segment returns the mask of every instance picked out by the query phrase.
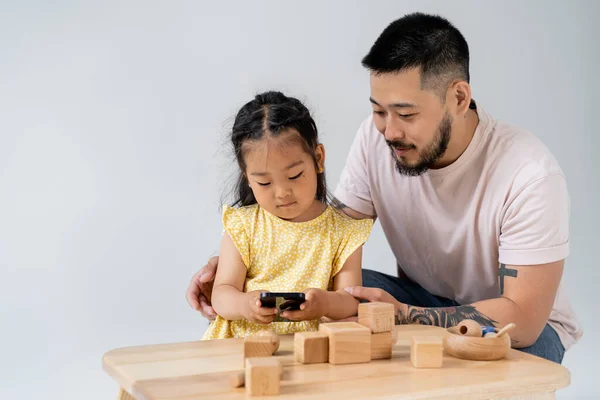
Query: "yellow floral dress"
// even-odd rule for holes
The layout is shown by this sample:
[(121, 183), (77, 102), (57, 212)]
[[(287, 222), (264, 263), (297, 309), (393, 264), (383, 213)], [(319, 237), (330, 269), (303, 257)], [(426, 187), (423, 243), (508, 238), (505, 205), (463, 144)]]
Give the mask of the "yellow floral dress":
[[(258, 205), (236, 208), (224, 205), (222, 218), (224, 229), (231, 237), (247, 269), (244, 291), (263, 290), (274, 292), (299, 292), (308, 288), (333, 289), (333, 277), (340, 271), (348, 257), (364, 243), (370, 234), (373, 224), (373, 219), (355, 220), (328, 206), (324, 212), (314, 219), (306, 222), (292, 222), (284, 220), (266, 211)], [(203, 336), (203, 340), (238, 337), (244, 337), (265, 328), (271, 329), (280, 334), (318, 330), (318, 320), (293, 322), (273, 322), (268, 325), (253, 323), (246, 320), (229, 321), (218, 315)]]

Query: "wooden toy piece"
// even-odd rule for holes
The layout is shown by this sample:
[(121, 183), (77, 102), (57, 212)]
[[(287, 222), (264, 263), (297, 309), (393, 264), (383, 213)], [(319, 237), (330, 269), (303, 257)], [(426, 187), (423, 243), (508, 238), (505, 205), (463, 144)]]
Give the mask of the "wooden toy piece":
[(273, 346), (273, 354), (279, 349), (280, 341), (279, 335), (275, 332), (271, 330), (269, 330), (263, 329), (257, 333), (257, 336), (262, 336), (269, 337)]
[[(231, 373), (230, 377), (230, 383), (233, 388), (237, 388), (242, 387), (245, 385), (245, 370), (242, 370)], [(280, 362), (280, 377), (283, 378), (283, 366)]]
[(443, 361), (443, 343), (442, 338), (433, 336), (414, 336), (411, 341), (411, 362), (414, 368), (441, 368)]
[(494, 326), (483, 326), (481, 327), (482, 331), (482, 336), (484, 336), (489, 333), (496, 333), (497, 331), (496, 327)]
[(238, 388), (244, 386), (245, 380), (245, 370), (241, 370), (243, 371), (238, 371), (231, 374), (230, 377), (230, 383), (233, 388)]
[(384, 332), (372, 334), (371, 339), (371, 360), (386, 359), (390, 359), (392, 356), (392, 347), (394, 343), (394, 339), (397, 336), (391, 332)]
[(489, 333), (485, 333), (484, 336), (486, 338), (490, 338), (497, 337), (497, 333), (493, 332), (487, 332)]
[(327, 334), (323, 332), (297, 332), (294, 337), (294, 349), (296, 361), (305, 364), (320, 363), (324, 363), (328, 362), (329, 356), (329, 338)]
[(469, 319), (465, 319), (460, 322), (457, 326), (458, 331), (461, 335), (477, 337), (482, 337), (482, 329), (479, 323), (473, 320)]
[(330, 323), (321, 323), (318, 330), (327, 334), (329, 339), (329, 363), (334, 364), (341, 364), (364, 363), (370, 362), (371, 358), (371, 340), (372, 336), (369, 328), (355, 322), (334, 322)]
[(513, 323), (509, 323), (497, 332), (497, 337), (501, 337), (503, 336), (508, 332), (515, 328), (517, 326)]
[(280, 379), (281, 369), (279, 361), (274, 357), (259, 357), (257, 358), (247, 358), (246, 363), (245, 380), (246, 394), (250, 396), (255, 396), (276, 395), (280, 393)]
[(510, 349), (510, 338), (508, 334), (504, 334), (500, 337), (472, 337), (461, 335), (455, 328), (448, 328), (448, 333), (444, 338), (444, 348), (448, 355), (458, 358), (479, 361), (487, 361), (505, 358)]
[(370, 328), (372, 333), (388, 332), (393, 330), (394, 324), (394, 307), (392, 303), (376, 302), (371, 302), (369, 303), (360, 303), (358, 309), (358, 323), (367, 327)]
[(273, 355), (274, 347), (271, 336), (248, 336), (244, 338), (244, 355), (243, 359), (245, 360), (250, 357), (269, 357)]

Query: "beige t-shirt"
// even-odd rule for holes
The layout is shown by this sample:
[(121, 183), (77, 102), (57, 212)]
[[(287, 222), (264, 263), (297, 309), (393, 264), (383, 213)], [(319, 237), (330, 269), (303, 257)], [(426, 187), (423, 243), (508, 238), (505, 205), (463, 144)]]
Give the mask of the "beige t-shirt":
[[(494, 120), (478, 105), (479, 124), (467, 149), (454, 163), (442, 169), (430, 170), (418, 177), (401, 176), (395, 168), (394, 160), (382, 134), (377, 130), (370, 116), (362, 123), (352, 146), (335, 195), (342, 202), (354, 210), (371, 215), (377, 215), (398, 264), (409, 277), (431, 293), (465, 304), (500, 296), (499, 265), (533, 265), (553, 262), (566, 258), (569, 251), (569, 214), (570, 202), (563, 173), (554, 157), (538, 138), (531, 133)], [(582, 330), (561, 287), (559, 288), (548, 323), (556, 330), (566, 350), (580, 338)]]

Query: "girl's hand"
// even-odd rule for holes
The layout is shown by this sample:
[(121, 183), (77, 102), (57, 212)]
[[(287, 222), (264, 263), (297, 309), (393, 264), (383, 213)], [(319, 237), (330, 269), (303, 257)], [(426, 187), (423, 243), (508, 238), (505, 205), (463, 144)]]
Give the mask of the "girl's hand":
[(244, 299), (243, 314), (245, 319), (251, 322), (262, 324), (267, 324), (272, 323), (277, 313), (277, 308), (269, 308), (261, 307), (260, 294), (264, 291), (257, 290), (245, 294)]
[(293, 321), (308, 320), (312, 320), (319, 319), (327, 314), (328, 294), (326, 290), (310, 288), (304, 291), (306, 300), (300, 306), (300, 310), (296, 311), (286, 311), (280, 314), (282, 317)]

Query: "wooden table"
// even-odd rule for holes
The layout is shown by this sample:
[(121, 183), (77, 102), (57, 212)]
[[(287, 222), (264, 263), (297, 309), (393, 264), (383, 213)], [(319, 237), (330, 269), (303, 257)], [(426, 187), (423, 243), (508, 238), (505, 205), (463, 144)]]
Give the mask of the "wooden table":
[[(302, 365), (295, 362), (293, 354), (293, 336), (282, 336), (280, 348), (275, 355), (284, 366), (280, 397), (287, 399), (390, 399), (554, 399), (554, 391), (570, 384), (570, 373), (564, 366), (511, 349), (507, 359), (489, 362), (460, 360), (445, 354), (442, 369), (414, 369), (410, 362), (410, 338), (414, 335), (445, 335), (446, 331), (441, 328), (417, 325), (396, 326), (398, 337), (391, 360), (379, 360), (364, 364), (341, 365), (321, 364)], [(200, 399), (246, 399), (244, 388), (234, 389), (230, 386), (229, 375), (242, 367), (242, 338), (224, 340), (204, 341), (123, 348), (110, 351), (103, 356), (103, 368), (121, 387), (120, 398), (144, 400), (173, 399), (181, 400)]]

